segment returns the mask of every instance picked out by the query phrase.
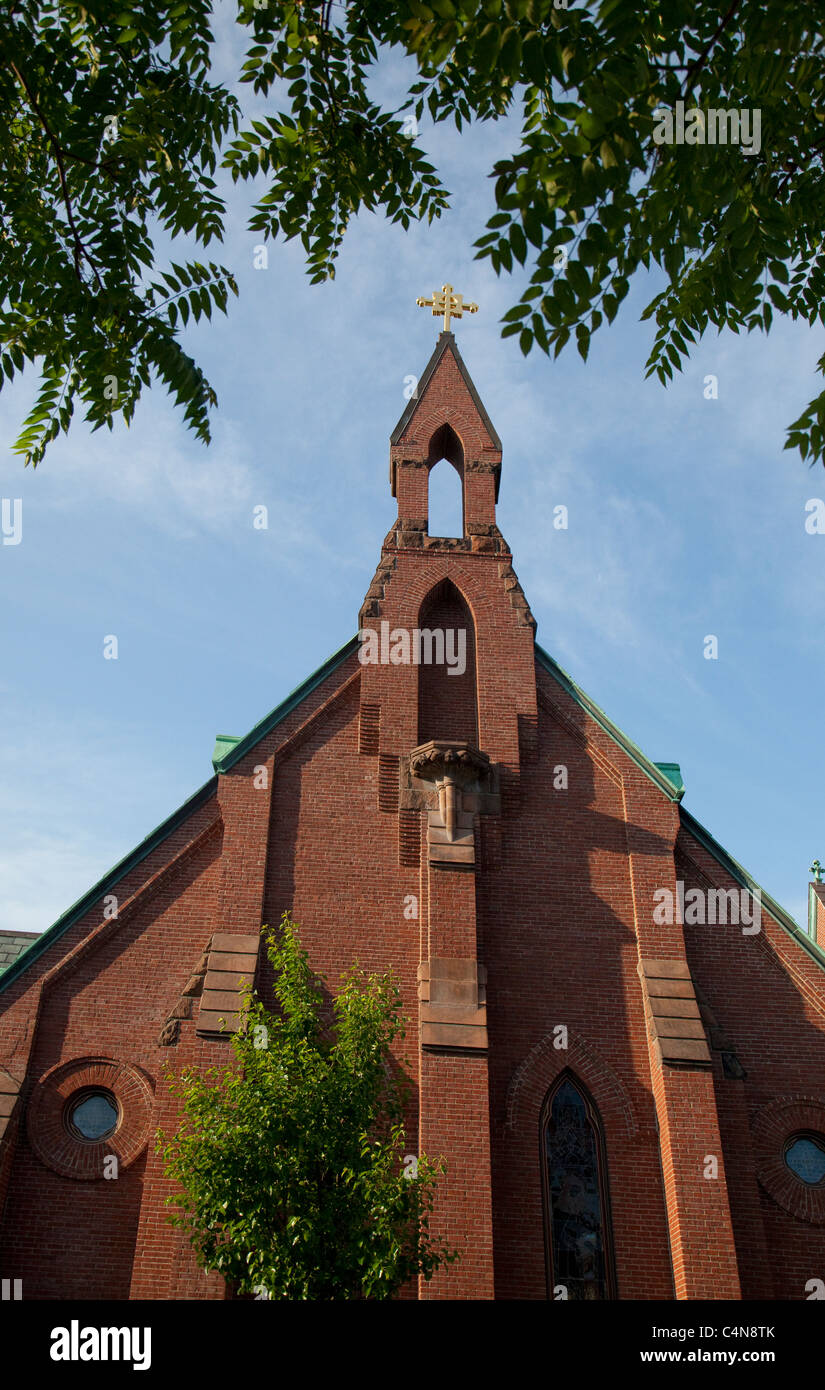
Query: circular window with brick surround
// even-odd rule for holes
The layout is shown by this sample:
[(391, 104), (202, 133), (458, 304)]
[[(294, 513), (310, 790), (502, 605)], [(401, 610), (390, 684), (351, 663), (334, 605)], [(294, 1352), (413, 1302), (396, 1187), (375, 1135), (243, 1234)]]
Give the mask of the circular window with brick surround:
[(825, 1185), (825, 1136), (811, 1133), (792, 1136), (785, 1150), (784, 1158), (786, 1164), (795, 1175), (808, 1186), (817, 1187)]
[(27, 1106), (26, 1123), (28, 1138), (38, 1158), (59, 1175), (92, 1182), (112, 1175), (112, 1160), (116, 1160), (116, 1172), (128, 1167), (142, 1152), (149, 1141), (154, 1104), (154, 1084), (147, 1074), (134, 1065), (105, 1058), (80, 1058), (53, 1068), (37, 1081)]
[(825, 1225), (825, 1107), (820, 1100), (809, 1096), (796, 1096), (769, 1104), (759, 1109), (752, 1118), (752, 1131), (755, 1145), (757, 1177), (760, 1184), (777, 1205), (798, 1219), (814, 1225)]

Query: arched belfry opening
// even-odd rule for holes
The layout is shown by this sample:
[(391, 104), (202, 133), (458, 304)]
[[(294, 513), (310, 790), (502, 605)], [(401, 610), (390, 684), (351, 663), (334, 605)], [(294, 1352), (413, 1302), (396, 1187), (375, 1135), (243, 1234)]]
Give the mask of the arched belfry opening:
[(428, 465), (431, 466), (442, 459), (448, 460), (462, 477), (464, 464), (464, 451), (460, 439), (454, 430), (448, 423), (444, 423), (433, 434), (430, 441), (428, 455)]
[(478, 746), (475, 626), (471, 611), (458, 589), (450, 580), (444, 579), (430, 591), (422, 603), (418, 619), (420, 638), (420, 660), (418, 680), (418, 744), (431, 740), (465, 741)]
[(433, 537), (459, 538), (464, 536), (464, 451), (460, 439), (449, 424), (444, 423), (434, 433), (429, 444), (427, 465), (428, 469), (428, 534)]

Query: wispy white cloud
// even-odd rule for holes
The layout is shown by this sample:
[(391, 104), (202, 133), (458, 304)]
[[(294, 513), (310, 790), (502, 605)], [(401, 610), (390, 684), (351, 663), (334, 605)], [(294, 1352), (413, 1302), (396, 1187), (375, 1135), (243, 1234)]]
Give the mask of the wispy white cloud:
[(49, 837), (40, 832), (14, 836), (11, 844), (6, 834), (0, 854), (0, 877), (3, 883), (3, 905), (0, 914), (0, 925), (9, 930), (42, 932), (50, 926), (102, 876), (100, 861), (86, 835), (64, 828)]

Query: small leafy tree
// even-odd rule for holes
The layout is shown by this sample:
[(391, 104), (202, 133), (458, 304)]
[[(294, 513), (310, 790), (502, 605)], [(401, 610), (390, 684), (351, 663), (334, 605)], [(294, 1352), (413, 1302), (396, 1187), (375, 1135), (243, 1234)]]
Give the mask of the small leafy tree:
[(275, 977), (276, 1012), (269, 1012), (249, 988), (246, 992), (243, 1026), (232, 1039), (237, 1067), (167, 1074), (172, 1090), (183, 1102), (184, 1119), (173, 1139), (159, 1132), (157, 1149), (181, 1191), (166, 1200), (178, 1209), (169, 1219), (188, 1232), (201, 1267), (220, 1272), (239, 1292), (277, 1299), (389, 1298), (418, 1273), (429, 1279), (439, 1266), (458, 1257), (432, 1239), (428, 1225), (438, 1173), (444, 1169), (421, 1156), (404, 1160), (403, 1104), (408, 1081), (390, 1061), (389, 1048), (403, 1032), (399, 991), (391, 976), (366, 975), (353, 966), (333, 1001), (331, 1026), (322, 1019), (322, 995), (288, 912), (278, 932), (263, 928)]

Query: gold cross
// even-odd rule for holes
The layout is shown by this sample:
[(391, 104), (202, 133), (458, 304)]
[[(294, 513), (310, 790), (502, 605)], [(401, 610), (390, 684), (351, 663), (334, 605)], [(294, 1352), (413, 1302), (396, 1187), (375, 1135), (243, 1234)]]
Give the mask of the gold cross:
[(465, 311), (472, 314), (478, 311), (478, 306), (475, 302), (465, 303), (461, 294), (454, 293), (451, 285), (445, 283), (440, 291), (435, 290), (430, 298), (418, 297), (416, 302), (419, 307), (432, 307), (433, 317), (443, 315), (444, 323), (444, 331), (449, 332), (451, 317), (461, 318)]

